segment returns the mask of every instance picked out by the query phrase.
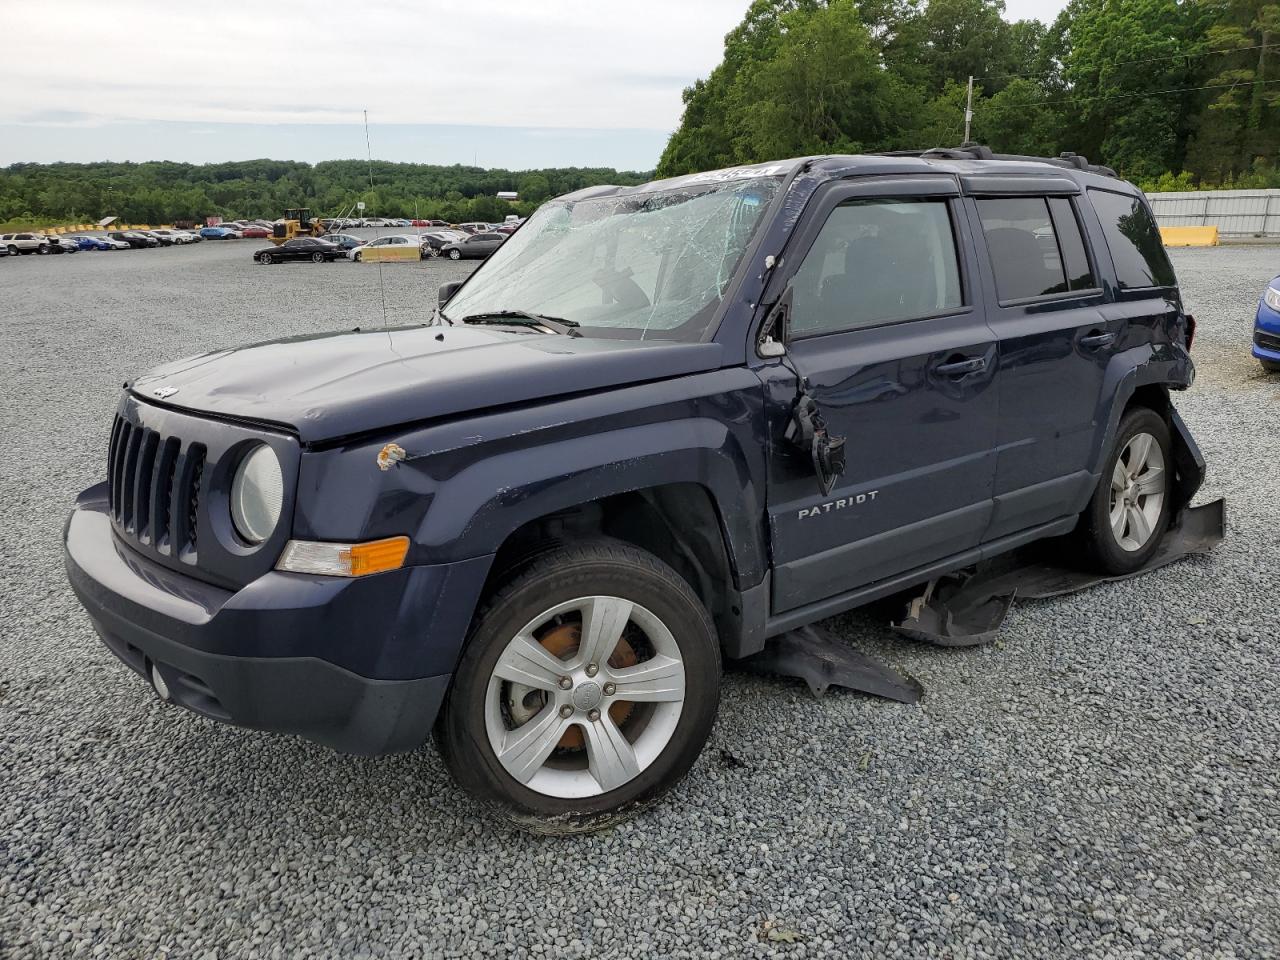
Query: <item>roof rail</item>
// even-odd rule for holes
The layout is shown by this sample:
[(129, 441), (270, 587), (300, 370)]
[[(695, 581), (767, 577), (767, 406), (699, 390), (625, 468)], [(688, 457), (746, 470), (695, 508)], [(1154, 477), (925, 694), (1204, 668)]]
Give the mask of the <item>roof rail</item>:
[(1042, 162), (1069, 169), (1074, 169), (1119, 179), (1118, 175), (1112, 168), (1102, 165), (1090, 164), (1084, 156), (1071, 152), (1063, 152), (1056, 158), (1006, 154), (996, 154), (987, 146), (975, 143), (965, 143), (958, 147), (948, 148), (941, 147), (924, 150), (905, 150), (884, 152), (884, 156), (908, 156), (924, 158), (960, 160), (1007, 161), (1025, 161)]

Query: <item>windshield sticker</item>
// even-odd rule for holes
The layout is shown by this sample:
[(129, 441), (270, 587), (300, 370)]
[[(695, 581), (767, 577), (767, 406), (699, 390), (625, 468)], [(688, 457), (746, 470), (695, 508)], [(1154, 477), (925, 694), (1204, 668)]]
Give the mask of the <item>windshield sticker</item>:
[(785, 171), (785, 165), (771, 165), (763, 167), (756, 166), (750, 167), (731, 168), (701, 173), (691, 176), (684, 182), (689, 184), (711, 182), (728, 182), (736, 180), (778, 175)]

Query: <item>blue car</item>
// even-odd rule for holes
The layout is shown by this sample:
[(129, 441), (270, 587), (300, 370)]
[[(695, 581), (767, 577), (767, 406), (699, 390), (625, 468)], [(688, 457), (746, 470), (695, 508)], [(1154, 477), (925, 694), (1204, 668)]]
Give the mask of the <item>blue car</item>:
[(218, 226), (207, 226), (199, 229), (199, 235), (205, 239), (223, 239), (234, 234), (232, 230)]
[(1252, 353), (1260, 362), (1264, 369), (1270, 372), (1280, 372), (1280, 275), (1270, 281), (1260, 301), (1255, 322)]
[(115, 248), (103, 238), (87, 236), (79, 236), (74, 238), (79, 250), (110, 250)]

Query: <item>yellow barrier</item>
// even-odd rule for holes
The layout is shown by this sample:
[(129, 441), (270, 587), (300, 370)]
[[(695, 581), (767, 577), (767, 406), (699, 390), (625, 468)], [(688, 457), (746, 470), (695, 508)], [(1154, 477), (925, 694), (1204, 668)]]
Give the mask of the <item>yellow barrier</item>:
[(419, 248), (415, 245), (405, 245), (385, 245), (363, 248), (360, 256), (361, 262), (383, 262), (416, 261), (422, 258)]
[(1219, 244), (1218, 227), (1214, 226), (1193, 227), (1189, 226), (1171, 226), (1160, 228), (1162, 239), (1165, 246), (1170, 247), (1215, 246)]

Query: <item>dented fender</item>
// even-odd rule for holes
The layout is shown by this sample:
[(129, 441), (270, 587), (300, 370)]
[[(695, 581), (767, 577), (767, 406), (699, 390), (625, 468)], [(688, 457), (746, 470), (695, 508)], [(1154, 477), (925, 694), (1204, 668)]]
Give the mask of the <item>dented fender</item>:
[(740, 586), (751, 586), (763, 579), (767, 560), (763, 527), (765, 480), (760, 381), (746, 369), (732, 368), (483, 414), (303, 453), (294, 526), (296, 538), (347, 541), (402, 535), (411, 537), (409, 563), (447, 563), (495, 553), (509, 535), (530, 520), (608, 496), (667, 484), (694, 483), (707, 490), (718, 511), (730, 564)]

